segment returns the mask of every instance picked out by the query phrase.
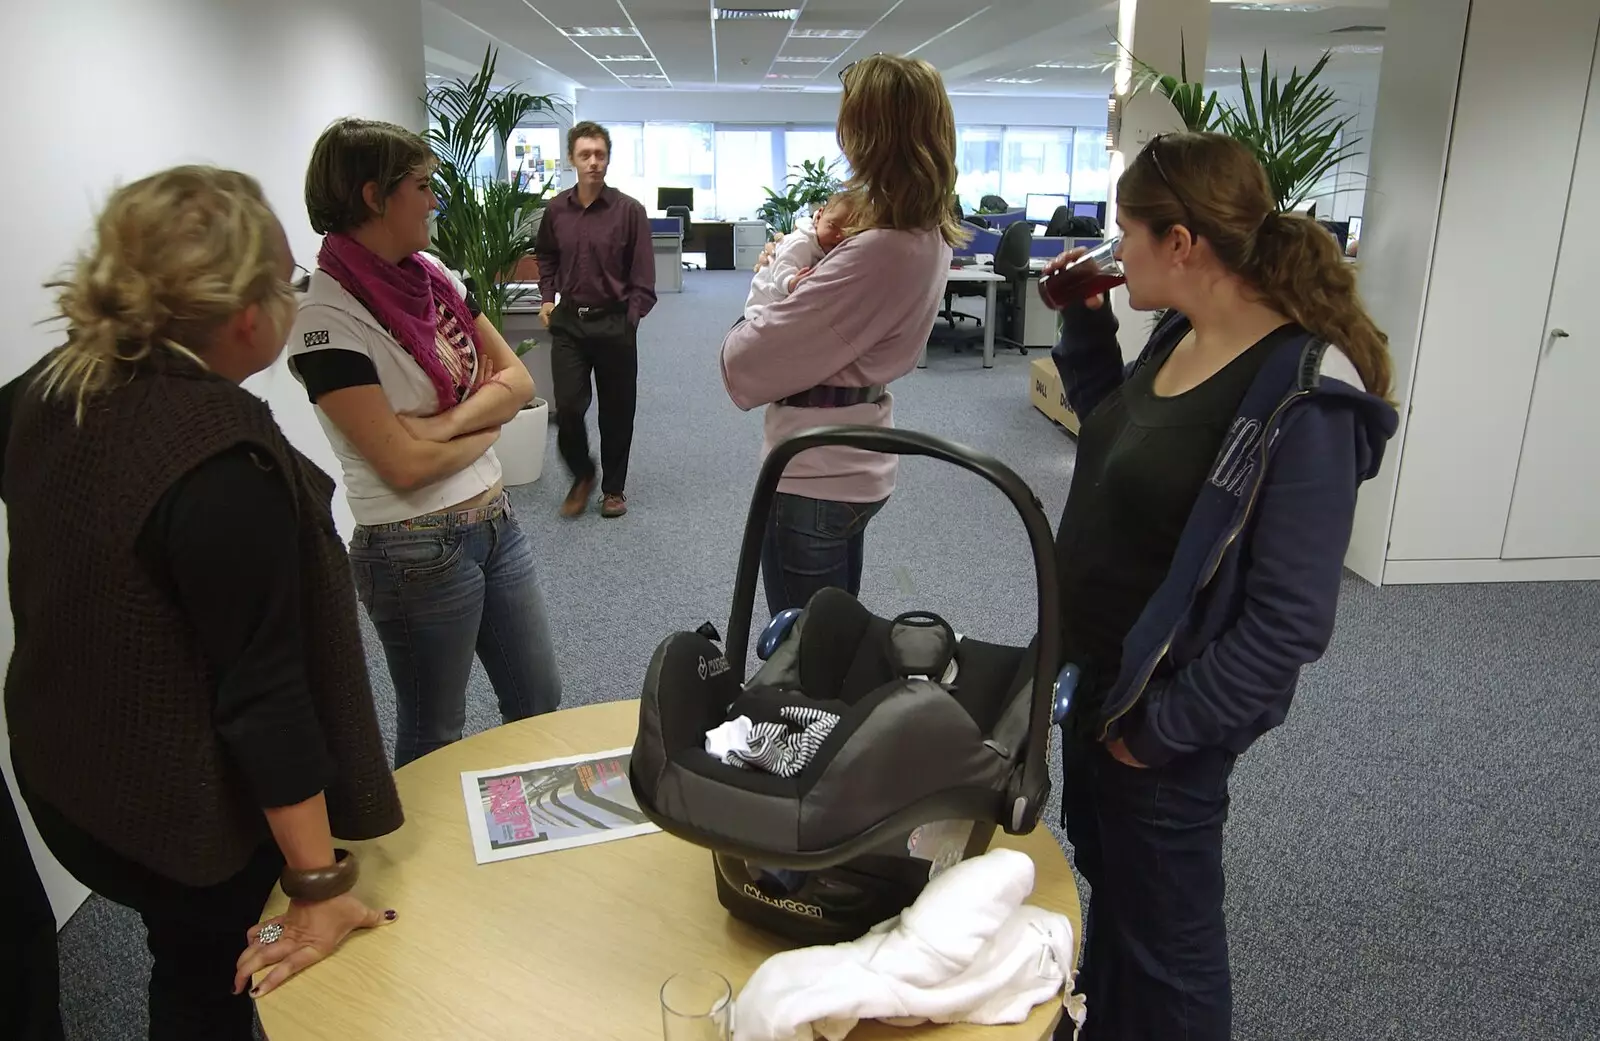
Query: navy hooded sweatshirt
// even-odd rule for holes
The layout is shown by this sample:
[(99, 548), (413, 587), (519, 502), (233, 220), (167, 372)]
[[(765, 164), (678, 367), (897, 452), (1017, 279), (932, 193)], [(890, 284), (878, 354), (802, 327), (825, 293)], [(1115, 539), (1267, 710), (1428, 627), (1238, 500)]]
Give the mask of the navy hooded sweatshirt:
[[(1146, 766), (1160, 766), (1197, 749), (1223, 747), (1237, 754), (1286, 717), (1301, 669), (1321, 656), (1331, 639), (1344, 560), (1351, 533), (1358, 485), (1377, 473), (1385, 446), (1399, 421), (1393, 406), (1365, 390), (1355, 367), (1341, 351), (1308, 335), (1297, 335), (1273, 348), (1250, 385), (1183, 528), (1169, 571), (1124, 639), (1120, 670), (1100, 706), (1099, 738), (1122, 737), (1130, 753)], [(1125, 368), (1117, 339), (1118, 322), (1108, 302), (1098, 310), (1074, 305), (1062, 314), (1063, 334), (1053, 353), (1072, 410), (1085, 418), (1136, 369), (1189, 327), (1186, 317), (1171, 311), (1162, 319), (1141, 356)]]

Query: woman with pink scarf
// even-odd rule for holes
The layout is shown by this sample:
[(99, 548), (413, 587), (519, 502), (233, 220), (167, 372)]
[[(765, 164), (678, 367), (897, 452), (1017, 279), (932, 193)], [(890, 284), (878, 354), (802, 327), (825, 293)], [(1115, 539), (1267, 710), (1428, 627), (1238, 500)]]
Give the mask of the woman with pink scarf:
[(534, 396), (531, 377), (495, 327), (480, 314), (463, 284), (429, 253), (434, 156), (420, 136), (393, 124), (347, 119), (329, 126), (315, 146), (305, 184), (311, 227), (326, 236), (289, 340), (290, 367), (307, 390), (343, 470), (347, 495), (357, 526), (350, 549), (357, 590), (385, 648), (397, 704), (396, 768), (463, 736), (465, 692), (474, 656), (483, 662), (506, 722), (553, 710), (560, 701), (560, 685), (530, 544), (511, 512), (493, 445), (504, 425)]

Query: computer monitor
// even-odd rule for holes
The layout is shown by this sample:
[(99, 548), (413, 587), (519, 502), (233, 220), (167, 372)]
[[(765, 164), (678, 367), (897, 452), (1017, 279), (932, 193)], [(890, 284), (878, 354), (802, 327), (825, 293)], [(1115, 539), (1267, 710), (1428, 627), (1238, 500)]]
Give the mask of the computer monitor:
[(682, 188), (662, 187), (658, 189), (657, 208), (663, 211), (672, 206), (682, 206), (694, 210), (694, 188)]
[(1068, 205), (1069, 199), (1067, 195), (1040, 194), (1028, 193), (1026, 197), (1024, 219), (1030, 222), (1048, 223), (1058, 207)]
[(1103, 224), (1107, 204), (1103, 201), (1098, 202), (1092, 201), (1084, 201), (1071, 203), (1072, 215), (1078, 217), (1091, 217)]

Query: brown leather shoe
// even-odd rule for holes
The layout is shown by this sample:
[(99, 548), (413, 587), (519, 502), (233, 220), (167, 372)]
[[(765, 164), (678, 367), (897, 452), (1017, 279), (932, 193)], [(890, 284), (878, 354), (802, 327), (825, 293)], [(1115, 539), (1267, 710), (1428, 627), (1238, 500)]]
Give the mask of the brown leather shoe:
[(628, 509), (625, 495), (620, 493), (611, 493), (603, 496), (601, 515), (604, 518), (612, 519), (621, 517), (627, 513)]
[(561, 515), (570, 518), (580, 516), (586, 509), (595, 484), (595, 477), (575, 479), (560, 509)]

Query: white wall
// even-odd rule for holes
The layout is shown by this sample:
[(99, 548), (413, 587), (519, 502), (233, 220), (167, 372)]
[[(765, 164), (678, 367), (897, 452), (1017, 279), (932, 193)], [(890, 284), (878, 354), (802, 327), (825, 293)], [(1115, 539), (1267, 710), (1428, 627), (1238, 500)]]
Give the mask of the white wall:
[(1358, 277), (1363, 300), (1379, 328), (1387, 333), (1394, 366), (1393, 399), (1400, 405), (1400, 429), (1390, 443), (1380, 473), (1362, 487), (1347, 564), (1357, 573), (1375, 583), (1382, 582), (1392, 513), (1409, 414), (1410, 391), (1430, 279), (1464, 43), (1471, 0), (1413, 0), (1391, 7), (1373, 114), (1373, 131), (1367, 142), (1368, 162)]
[[(1390, 540), (1390, 560), (1498, 560), (1501, 555), (1570, 191), (1593, 191), (1571, 183), (1600, 16), (1598, 0), (1532, 7), (1517, 0), (1473, 0), (1469, 21), (1434, 262), (1419, 350), (1411, 419)], [(1514, 211), (1505, 248), (1498, 241), (1498, 214)], [(1575, 474), (1593, 446), (1573, 446)], [(1520, 151), (1529, 160), (1507, 163), (1508, 148)]]
[[(839, 99), (838, 93), (792, 93), (767, 91), (589, 90), (578, 92), (578, 118), (600, 122), (672, 121), (781, 124), (788, 123), (833, 124), (837, 118)], [(1106, 98), (1067, 97), (1049, 98), (959, 94), (951, 97), (957, 123), (1025, 126), (1106, 126)]]
[[(234, 167), (257, 176), (284, 224), (299, 262), (310, 267), (318, 242), (307, 223), (303, 202), (304, 165), (316, 135), (341, 114), (381, 118), (420, 128), (423, 56), (419, 5), (412, 0), (140, 0), (54, 0), (50, 3), (6, 4), (0, 18), (0, 59), (12, 84), (37, 85), (38, 91), (15, 90), (7, 109), (8, 138), (27, 154), (10, 169), (9, 248), (0, 251), (0, 379), (10, 379), (58, 341), (58, 334), (34, 324), (49, 315), (50, 299), (42, 286), (83, 244), (96, 208), (115, 185), (178, 163), (202, 162)], [(292, 441), (335, 475), (337, 467), (303, 392), (281, 364), (251, 383), (268, 401)], [(35, 844), (36, 853), (60, 923), (81, 903), (84, 892)], [(0, 656), (10, 657), (13, 623), (7, 606), (0, 620)], [(341, 491), (335, 496), (345, 531), (351, 524)], [(18, 801), (31, 842), (38, 838)], [(9, 747), (1, 757), (10, 781)]]

